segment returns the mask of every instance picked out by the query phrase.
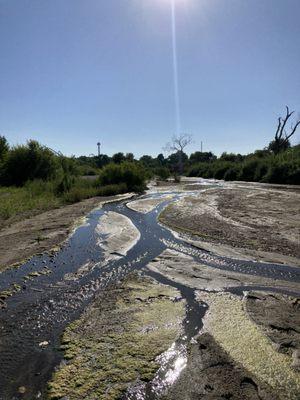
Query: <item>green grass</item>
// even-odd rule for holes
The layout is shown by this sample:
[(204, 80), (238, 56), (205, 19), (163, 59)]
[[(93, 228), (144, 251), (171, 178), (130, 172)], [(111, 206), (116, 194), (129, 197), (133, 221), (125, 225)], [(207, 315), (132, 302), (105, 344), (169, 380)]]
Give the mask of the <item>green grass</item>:
[(46, 192), (39, 194), (34, 194), (29, 190), (25, 187), (21, 188), (7, 187), (2, 187), (0, 190), (0, 222), (8, 219), (16, 215), (25, 213), (32, 210), (43, 211), (57, 207), (62, 204), (61, 199), (56, 196), (50, 192)]
[(9, 220), (22, 219), (25, 217), (62, 206), (62, 205), (75, 203), (91, 197), (100, 196), (109, 196), (127, 192), (127, 188), (126, 184), (122, 184), (110, 185), (99, 187), (95, 181), (79, 178), (74, 181), (70, 190), (60, 194), (57, 193), (57, 182), (53, 181), (46, 182), (39, 180), (31, 182), (22, 187), (0, 187), (0, 227)]

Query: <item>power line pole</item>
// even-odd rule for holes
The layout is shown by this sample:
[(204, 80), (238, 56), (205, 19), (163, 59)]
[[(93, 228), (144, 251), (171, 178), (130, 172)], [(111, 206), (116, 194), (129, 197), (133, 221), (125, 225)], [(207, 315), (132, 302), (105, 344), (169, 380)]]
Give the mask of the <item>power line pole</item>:
[(203, 151), (203, 142), (201, 140), (201, 154)]

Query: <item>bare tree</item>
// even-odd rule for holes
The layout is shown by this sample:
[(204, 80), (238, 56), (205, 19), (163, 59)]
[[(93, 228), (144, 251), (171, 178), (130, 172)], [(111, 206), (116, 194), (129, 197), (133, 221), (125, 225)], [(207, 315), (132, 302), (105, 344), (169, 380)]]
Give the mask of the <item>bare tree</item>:
[(163, 149), (168, 152), (174, 152), (178, 153), (179, 160), (178, 163), (179, 174), (181, 175), (183, 172), (183, 165), (182, 156), (184, 152), (184, 150), (188, 145), (192, 143), (192, 135), (186, 134), (182, 134), (177, 136), (175, 134), (172, 138), (172, 141), (167, 143), (165, 147)]
[(290, 145), (290, 141), (289, 140), (295, 133), (297, 129), (300, 124), (300, 119), (298, 119), (295, 123), (290, 125), (290, 130), (291, 131), (287, 132), (287, 125), (291, 117), (295, 112), (296, 111), (290, 111), (288, 106), (286, 106), (286, 115), (283, 117), (279, 117), (278, 120), (278, 124), (274, 139), (269, 145), (269, 149), (275, 153), (276, 154), (283, 150), (287, 149)]

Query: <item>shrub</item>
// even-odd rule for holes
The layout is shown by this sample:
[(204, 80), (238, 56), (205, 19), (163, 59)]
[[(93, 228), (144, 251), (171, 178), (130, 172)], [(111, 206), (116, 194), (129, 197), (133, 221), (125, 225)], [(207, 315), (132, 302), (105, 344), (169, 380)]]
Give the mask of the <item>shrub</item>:
[(224, 175), (224, 180), (229, 181), (233, 181), (238, 180), (240, 173), (240, 167), (238, 166), (234, 167), (232, 167), (227, 170)]
[(4, 185), (9, 185), (21, 186), (28, 180), (40, 179), (47, 180), (55, 177), (58, 165), (57, 163), (57, 159), (52, 152), (35, 141), (29, 141), (27, 145), (17, 146), (10, 151), (7, 156), (3, 166), (3, 171), (1, 175), (1, 183)]
[(145, 181), (146, 177), (145, 170), (138, 163), (126, 161), (120, 164), (110, 164), (104, 167), (101, 171), (99, 176), (98, 183), (101, 186), (116, 184), (126, 184), (129, 191), (141, 191), (145, 189)]
[(224, 177), (228, 169), (235, 167), (233, 163), (224, 161), (225, 162), (218, 161), (220, 162), (215, 163), (214, 168), (214, 173), (213, 177), (216, 179), (224, 179)]
[(8, 153), (9, 149), (9, 146), (7, 140), (4, 136), (0, 136), (0, 165), (4, 160), (4, 159)]
[(253, 181), (255, 180), (256, 170), (258, 168), (260, 161), (257, 159), (252, 159), (245, 161), (242, 165), (241, 172), (239, 178), (240, 180), (245, 181)]
[(74, 184), (74, 177), (68, 174), (64, 174), (63, 178), (62, 179), (58, 184), (56, 188), (56, 192), (59, 196), (60, 195), (70, 190)]
[(265, 175), (267, 174), (269, 166), (268, 160), (262, 160), (257, 163), (257, 164), (254, 175), (254, 181), (259, 182), (263, 181)]
[(85, 185), (81, 180), (80, 183), (75, 184), (69, 191), (63, 194), (63, 199), (65, 203), (75, 203), (83, 200), (89, 198), (97, 196), (110, 196), (125, 193), (128, 191), (126, 184), (122, 183), (123, 184), (114, 184), (105, 186), (98, 188), (94, 185)]
[(164, 181), (168, 179), (170, 177), (170, 173), (169, 169), (165, 167), (160, 167), (162, 168), (157, 168), (155, 171), (155, 175), (160, 179)]
[(213, 177), (212, 168), (212, 166), (213, 164), (202, 162), (203, 163), (198, 163), (192, 166), (189, 170), (187, 174), (188, 176), (193, 177), (199, 177), (208, 178)]
[(269, 165), (268, 171), (263, 180), (265, 182), (271, 183), (286, 184), (300, 184), (300, 162), (294, 161), (289, 161), (291, 162), (285, 161), (280, 163), (276, 160)]
[(64, 202), (69, 203), (75, 203), (91, 197), (97, 196), (97, 189), (92, 187), (82, 187), (74, 186), (67, 192), (63, 194), (63, 198)]
[(122, 184), (114, 184), (105, 186), (98, 189), (97, 194), (99, 196), (110, 196), (124, 193), (128, 192), (128, 189), (126, 184), (124, 183), (120, 183)]

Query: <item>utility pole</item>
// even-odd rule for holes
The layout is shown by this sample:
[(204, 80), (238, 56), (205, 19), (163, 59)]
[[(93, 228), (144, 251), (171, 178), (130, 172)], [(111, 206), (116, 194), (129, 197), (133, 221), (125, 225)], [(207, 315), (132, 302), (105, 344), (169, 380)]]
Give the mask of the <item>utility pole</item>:
[(100, 157), (101, 151), (100, 153), (101, 147), (101, 143), (99, 142), (97, 143), (98, 149), (98, 157)]
[(201, 140), (201, 154), (203, 151), (203, 142)]

